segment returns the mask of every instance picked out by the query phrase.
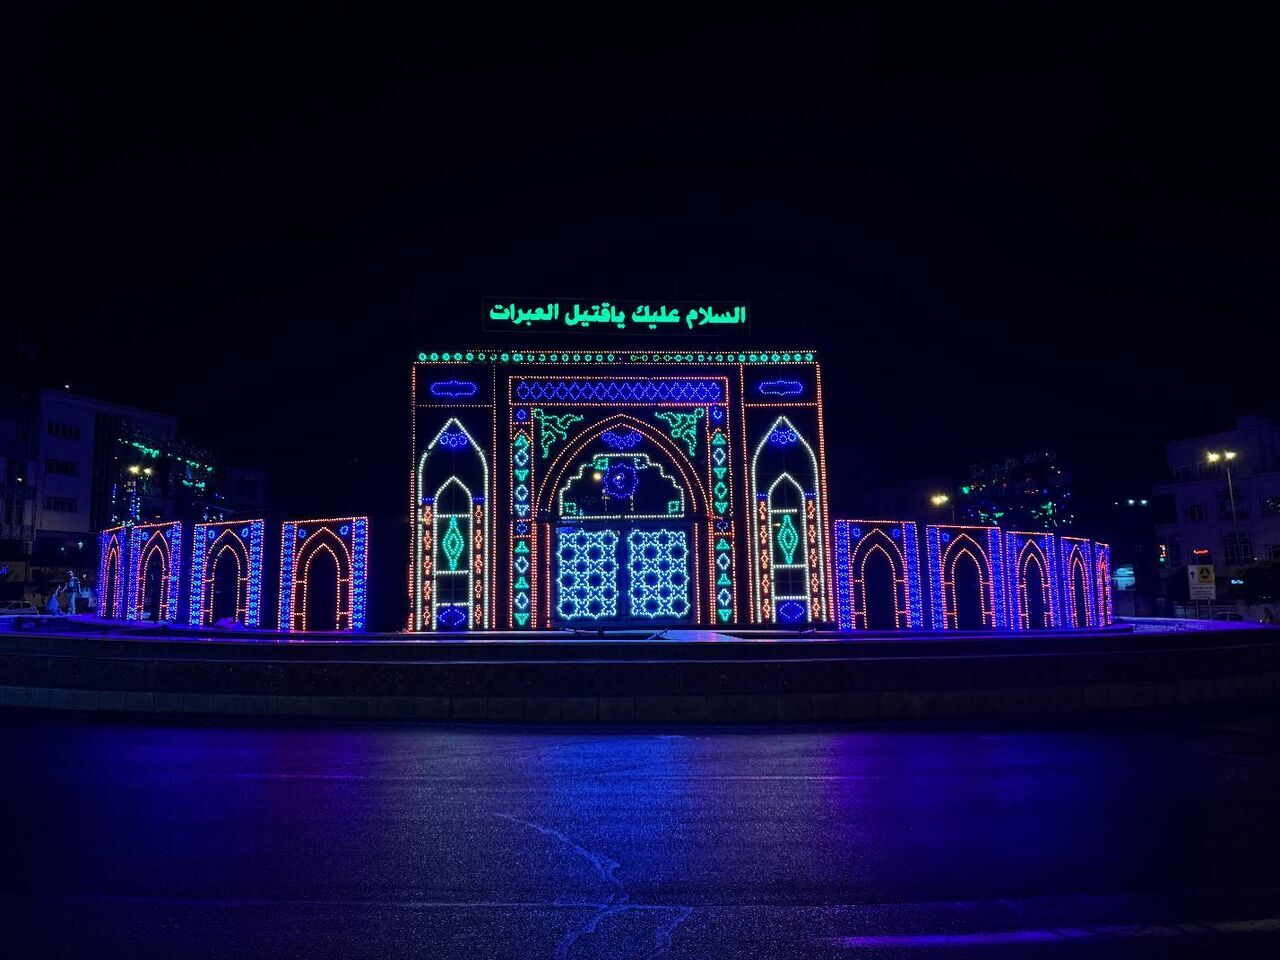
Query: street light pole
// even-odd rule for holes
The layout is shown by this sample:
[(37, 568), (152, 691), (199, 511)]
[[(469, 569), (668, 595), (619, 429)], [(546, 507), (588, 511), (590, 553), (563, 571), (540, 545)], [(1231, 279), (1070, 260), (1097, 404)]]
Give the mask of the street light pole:
[(1233, 485), (1230, 463), (1237, 455), (1235, 451), (1225, 450), (1221, 452), (1212, 451), (1207, 454), (1207, 458), (1210, 463), (1216, 463), (1221, 460), (1225, 465), (1233, 529), (1233, 537), (1238, 556), (1241, 548), (1241, 542), (1238, 521), (1238, 516)]
[(950, 509), (952, 525), (956, 525), (956, 520), (955, 507), (954, 503), (948, 495), (944, 494), (935, 494), (930, 497), (930, 501), (934, 507), (939, 508), (949, 503), (952, 505)]

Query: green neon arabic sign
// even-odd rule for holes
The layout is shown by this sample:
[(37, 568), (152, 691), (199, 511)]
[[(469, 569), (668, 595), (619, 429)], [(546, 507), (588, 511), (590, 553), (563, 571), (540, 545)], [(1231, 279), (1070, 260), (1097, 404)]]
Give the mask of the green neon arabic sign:
[(545, 329), (586, 331), (596, 328), (611, 332), (653, 331), (663, 333), (701, 334), (714, 333), (726, 328), (739, 332), (747, 329), (747, 305), (619, 303), (604, 301), (591, 304), (551, 302), (534, 305), (505, 301), (486, 301), (484, 305), (484, 330), (494, 332), (517, 330)]

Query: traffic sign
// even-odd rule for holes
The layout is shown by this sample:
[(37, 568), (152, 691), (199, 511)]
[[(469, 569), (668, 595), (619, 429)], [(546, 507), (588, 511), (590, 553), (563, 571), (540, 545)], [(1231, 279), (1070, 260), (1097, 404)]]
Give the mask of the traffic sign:
[(1187, 566), (1189, 581), (1189, 595), (1191, 600), (1216, 600), (1216, 580), (1214, 566), (1207, 564), (1199, 564)]

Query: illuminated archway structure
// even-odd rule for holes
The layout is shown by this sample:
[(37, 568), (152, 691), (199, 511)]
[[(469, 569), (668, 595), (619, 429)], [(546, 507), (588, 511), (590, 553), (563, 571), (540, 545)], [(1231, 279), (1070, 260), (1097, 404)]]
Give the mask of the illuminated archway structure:
[(559, 625), (683, 624), (711, 626), (820, 623), (833, 620), (820, 368), (813, 351), (685, 352), (586, 351), (479, 351), (421, 354), (413, 367), (410, 505), (414, 531), (410, 562), (411, 630), (502, 628), (524, 630)]
[(1095, 566), (1095, 594), (1100, 626), (1109, 624), (1113, 621), (1112, 578), (1110, 548), (1107, 543), (1093, 542)]
[(996, 527), (928, 525), (926, 534), (931, 584), (931, 620), (933, 628), (939, 630), (960, 628), (956, 575), (958, 564), (972, 562), (978, 569), (979, 614), (982, 627), (989, 629), (1005, 629), (1007, 625), (1004, 554), (1001, 530)]
[[(925, 531), (928, 577), (928, 617), (922, 616), (922, 580), (919, 563), (916, 524), (910, 521), (880, 520), (835, 520), (832, 531), (837, 623), (840, 630), (867, 630), (867, 563), (886, 559), (892, 572), (895, 629), (960, 630), (956, 571), (958, 563), (971, 563), (976, 570), (977, 603), (982, 629), (1066, 628), (1104, 626), (1112, 623), (1110, 550), (1106, 544), (1044, 532), (1002, 531), (998, 528), (951, 525), (928, 526)], [(1033, 623), (1028, 589), (1034, 578), (1038, 581), (1043, 606), (1041, 623)], [(1078, 623), (1081, 608), (1084, 612), (1084, 623)]]
[(492, 626), (489, 561), (492, 554), (490, 510), (491, 494), (490, 458), (458, 417), (449, 417), (440, 425), (415, 462), (414, 536), (412, 544), (413, 568), (418, 571), (413, 620), (415, 629), (462, 629)]
[[(1063, 623), (1060, 599), (1061, 594), (1054, 535), (1050, 533), (1017, 532), (1013, 531), (1005, 534), (1005, 555), (1008, 559), (1008, 594), (1010, 609), (1009, 623), (1012, 628), (1021, 630), (1058, 627)], [(1030, 599), (1030, 588), (1033, 581), (1038, 582), (1043, 604), (1042, 623), (1033, 623)]]
[(1061, 561), (1062, 605), (1065, 609), (1063, 624), (1075, 628), (1091, 627), (1099, 622), (1099, 611), (1097, 603), (1097, 588), (1093, 544), (1090, 540), (1069, 536), (1061, 536), (1059, 540)]
[(312, 562), (322, 553), (332, 559), (337, 569), (336, 628), (340, 631), (364, 630), (367, 607), (368, 545), (368, 517), (342, 517), (287, 521), (282, 524), (278, 625), (281, 630), (307, 631), (307, 602)]
[[(183, 528), (180, 521), (162, 523), (142, 524), (129, 528), (127, 602), (126, 611), (128, 620), (150, 619), (146, 616), (154, 604), (159, 621), (176, 622), (180, 621), (179, 596), (182, 573), (183, 543)], [(154, 581), (147, 575), (153, 567), (158, 572)], [(158, 590), (158, 596), (151, 596), (151, 590)]]
[(214, 624), (214, 600), (216, 576), (223, 563), (233, 566), (235, 590), (234, 617), (236, 622), (249, 627), (259, 626), (261, 619), (261, 599), (264, 520), (258, 519), (196, 524), (193, 529), (191, 574), (189, 596), (189, 624), (207, 626)]
[(119, 526), (102, 530), (99, 535), (99, 561), (97, 585), (98, 598), (97, 617), (104, 619), (126, 619), (124, 602), (125, 594), (124, 582), (128, 577), (128, 532), (126, 527)]
[(879, 559), (889, 562), (892, 573), (892, 607), (896, 629), (922, 629), (924, 625), (920, 581), (918, 536), (916, 523), (908, 521), (836, 520), (833, 525), (834, 562), (837, 626), (843, 630), (868, 629), (868, 597), (867, 564)]

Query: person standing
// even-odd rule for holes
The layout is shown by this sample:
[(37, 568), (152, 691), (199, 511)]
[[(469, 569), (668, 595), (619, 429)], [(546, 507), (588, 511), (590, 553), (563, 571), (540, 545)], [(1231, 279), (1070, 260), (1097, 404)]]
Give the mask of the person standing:
[(67, 570), (68, 578), (66, 586), (69, 596), (69, 600), (68, 615), (76, 615), (76, 602), (80, 591), (80, 587), (78, 579), (74, 570)]

